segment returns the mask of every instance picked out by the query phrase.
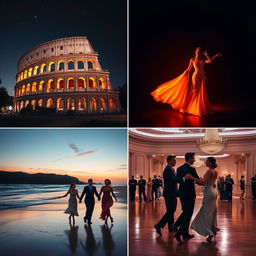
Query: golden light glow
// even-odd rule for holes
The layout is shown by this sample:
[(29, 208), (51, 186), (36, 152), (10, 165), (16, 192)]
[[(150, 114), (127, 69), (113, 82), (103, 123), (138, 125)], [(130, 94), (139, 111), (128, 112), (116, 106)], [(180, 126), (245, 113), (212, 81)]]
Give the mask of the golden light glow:
[(67, 89), (70, 90), (74, 90), (75, 88), (75, 83), (74, 78), (68, 78), (67, 81)]
[(54, 80), (53, 79), (49, 79), (48, 81), (47, 88), (47, 92), (54, 91)]
[(63, 78), (59, 78), (57, 81), (57, 89), (60, 90), (64, 90), (64, 79)]
[(96, 81), (95, 77), (89, 77), (89, 88), (92, 88), (90, 89), (95, 88), (96, 88)]
[(88, 58), (88, 69), (95, 69), (95, 60), (91, 58)]
[(81, 111), (85, 111), (86, 109), (86, 99), (84, 98), (80, 98), (78, 102), (78, 109)]
[(45, 73), (46, 71), (46, 64), (45, 63), (41, 65), (41, 72), (39, 73)]
[(41, 93), (44, 89), (44, 87), (45, 81), (41, 80), (39, 84), (39, 90)]
[(38, 101), (38, 105), (39, 107), (43, 107), (43, 99), (39, 99)]
[(86, 85), (85, 78), (83, 77), (79, 77), (78, 80), (78, 89), (85, 89)]
[(64, 110), (64, 100), (62, 98), (58, 98), (57, 101), (57, 110)]
[(47, 105), (46, 103), (47, 108), (53, 108), (53, 99), (51, 98), (50, 97), (47, 101)]
[(97, 109), (97, 103), (95, 98), (93, 97), (91, 97), (90, 100), (89, 104), (90, 102), (90, 111), (95, 112)]
[(110, 98), (109, 101), (109, 107), (111, 112), (116, 112), (117, 111), (117, 107), (116, 100), (112, 98)]
[(106, 78), (102, 77), (100, 77), (99, 80), (99, 87), (102, 89), (107, 89), (107, 87)]
[(34, 75), (37, 75), (38, 74), (39, 66), (35, 66), (34, 69)]
[(35, 93), (36, 92), (36, 88), (37, 84), (36, 82), (33, 82), (32, 87), (32, 93)]
[(27, 78), (27, 70), (25, 70), (24, 73), (24, 79)]
[(54, 62), (50, 62), (48, 66), (48, 71), (50, 72), (55, 71), (55, 63)]
[(28, 75), (28, 77), (31, 77), (32, 75), (32, 68), (29, 68)]
[(26, 94), (30, 93), (31, 89), (31, 86), (29, 82), (26, 86)]

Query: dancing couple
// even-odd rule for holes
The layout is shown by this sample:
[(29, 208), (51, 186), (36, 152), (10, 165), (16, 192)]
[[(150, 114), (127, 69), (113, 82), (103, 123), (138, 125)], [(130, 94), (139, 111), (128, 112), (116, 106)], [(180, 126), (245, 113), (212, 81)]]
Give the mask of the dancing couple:
[(73, 225), (75, 222), (74, 216), (78, 216), (77, 205), (77, 198), (79, 199), (79, 203), (81, 203), (84, 196), (85, 196), (84, 203), (85, 201), (86, 213), (84, 218), (84, 222), (90, 225), (92, 224), (91, 220), (95, 204), (95, 196), (97, 197), (99, 202), (101, 200), (101, 196), (103, 193), (102, 200), (102, 205), (101, 203), (102, 211), (100, 217), (100, 219), (104, 220), (106, 225), (109, 217), (113, 224), (113, 217), (111, 216), (110, 209), (113, 205), (113, 201), (112, 196), (117, 200), (112, 188), (110, 179), (105, 179), (105, 186), (101, 187), (100, 193), (98, 193), (96, 188), (93, 184), (93, 179), (88, 179), (88, 185), (84, 187), (84, 188), (80, 198), (78, 192), (76, 188), (76, 184), (74, 183), (71, 184), (69, 189), (65, 195), (59, 197), (59, 198), (66, 197), (70, 193), (70, 197), (68, 203), (68, 207), (64, 213), (69, 214), (69, 223), (71, 223), (71, 217), (73, 220)]
[[(217, 227), (217, 208), (216, 204), (217, 196), (217, 192), (215, 183), (217, 178), (217, 173), (215, 169), (217, 166), (215, 157), (208, 157), (206, 161), (206, 165), (208, 169), (202, 178), (199, 177), (194, 167), (191, 167), (195, 161), (195, 153), (189, 152), (185, 154), (185, 163), (177, 169), (177, 174), (174, 169), (176, 163), (176, 157), (172, 155), (167, 157), (167, 163), (168, 163), (163, 172), (164, 184), (164, 188), (163, 195), (165, 199), (166, 208), (166, 212), (159, 222), (154, 227), (156, 231), (160, 236), (162, 235), (161, 231), (165, 226), (168, 223), (169, 232), (176, 232), (174, 236), (179, 244), (183, 243), (182, 239), (190, 239), (195, 236), (189, 233), (189, 225), (194, 209), (196, 195), (195, 190), (195, 183), (204, 186), (204, 195), (202, 205), (194, 220), (192, 221), (191, 228), (199, 234), (203, 236), (208, 236), (206, 241), (210, 242), (216, 235), (219, 230)], [(180, 198), (182, 209), (182, 213), (174, 223), (174, 214), (176, 210), (177, 202), (177, 193)], [(177, 189), (177, 183), (179, 183), (179, 189)]]

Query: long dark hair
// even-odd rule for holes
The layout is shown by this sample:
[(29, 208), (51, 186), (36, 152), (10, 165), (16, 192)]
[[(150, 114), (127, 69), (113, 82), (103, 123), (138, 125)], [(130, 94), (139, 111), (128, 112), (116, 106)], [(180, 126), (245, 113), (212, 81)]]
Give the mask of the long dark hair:
[(72, 184), (71, 182), (69, 189), (70, 189), (75, 185), (74, 181)]
[(207, 159), (210, 163), (210, 164), (213, 169), (217, 168), (216, 159), (217, 158), (211, 157), (207, 157)]
[[(204, 60), (205, 58), (205, 56), (203, 54), (203, 49), (201, 47), (197, 47), (196, 50), (199, 49), (199, 54), (198, 55), (199, 59)], [(195, 55), (196, 55), (196, 54), (195, 53)]]

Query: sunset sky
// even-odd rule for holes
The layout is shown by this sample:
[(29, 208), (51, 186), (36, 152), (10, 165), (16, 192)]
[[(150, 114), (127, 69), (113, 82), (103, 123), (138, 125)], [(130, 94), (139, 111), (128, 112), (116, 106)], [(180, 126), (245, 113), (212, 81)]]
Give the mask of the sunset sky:
[(126, 129), (0, 129), (0, 170), (11, 171), (21, 171), (31, 173), (46, 173), (65, 174), (76, 177), (81, 181), (87, 181), (88, 178), (93, 178), (95, 182), (103, 182), (105, 178), (111, 179), (113, 183), (126, 183), (127, 169), (127, 134)]

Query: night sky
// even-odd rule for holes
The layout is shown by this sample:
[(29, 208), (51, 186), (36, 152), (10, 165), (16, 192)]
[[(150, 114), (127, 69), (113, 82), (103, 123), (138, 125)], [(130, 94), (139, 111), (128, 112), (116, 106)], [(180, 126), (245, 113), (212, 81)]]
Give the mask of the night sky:
[(155, 106), (164, 107), (169, 107), (154, 103), (150, 94), (157, 86), (178, 76), (188, 67), (189, 61), (193, 56), (195, 48), (199, 46), (208, 51), (210, 57), (219, 52), (223, 53), (223, 57), (205, 67), (207, 77), (206, 84), (209, 97), (212, 103), (246, 105), (248, 109), (255, 109), (255, 80), (254, 76), (255, 72), (256, 18), (254, 5), (252, 1), (245, 1), (218, 0), (210, 1), (194, 0), (166, 1), (160, 0), (156, 1), (140, 1), (131, 1), (130, 10), (130, 105), (130, 126), (136, 126), (133, 119), (153, 110)]
[(127, 59), (126, 55), (127, 47), (127, 31), (126, 27), (127, 13), (126, 1), (122, 0), (83, 0), (61, 1), (57, 0), (51, 1), (42, 0), (30, 1), (4, 1), (0, 1), (0, 8), (1, 12), (0, 19), (1, 29), (0, 52), (1, 59), (0, 66), (0, 77), (2, 81), (1, 85), (7, 88), (9, 94), (13, 96), (13, 90), (15, 83), (16, 67), (19, 57), (28, 50), (41, 43), (59, 38), (73, 36), (86, 36), (91, 43), (95, 51), (99, 52), (99, 60), (103, 69), (108, 69), (110, 72), (110, 77), (113, 87), (116, 88), (126, 83), (126, 65)]

